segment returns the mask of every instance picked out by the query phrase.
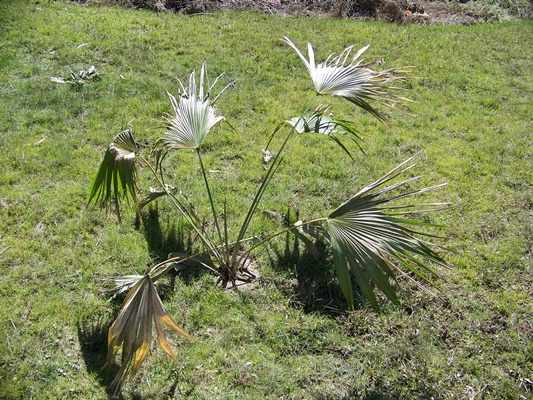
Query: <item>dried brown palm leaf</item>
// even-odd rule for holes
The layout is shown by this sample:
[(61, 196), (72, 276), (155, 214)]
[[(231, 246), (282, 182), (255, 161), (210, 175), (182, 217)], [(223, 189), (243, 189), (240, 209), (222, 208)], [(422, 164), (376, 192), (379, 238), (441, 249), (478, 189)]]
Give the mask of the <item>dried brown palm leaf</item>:
[(149, 353), (152, 339), (152, 320), (155, 325), (158, 342), (163, 349), (173, 360), (178, 361), (166, 338), (161, 321), (176, 331), (191, 340), (196, 340), (179, 327), (167, 311), (158, 295), (150, 275), (144, 275), (128, 292), (119, 315), (109, 330), (108, 337), (108, 353), (106, 361), (106, 366), (114, 365), (116, 354), (122, 345), (122, 361), (121, 366), (111, 386), (118, 393), (128, 375), (132, 363), (131, 375), (134, 376)]

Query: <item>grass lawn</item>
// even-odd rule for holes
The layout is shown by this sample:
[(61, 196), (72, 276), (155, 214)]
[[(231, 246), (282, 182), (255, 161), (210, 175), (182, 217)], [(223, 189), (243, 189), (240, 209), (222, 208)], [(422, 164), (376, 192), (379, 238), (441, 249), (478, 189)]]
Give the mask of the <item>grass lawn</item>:
[[(330, 264), (318, 264), (303, 252), (295, 258), (282, 239), (254, 255), (260, 276), (250, 290), (220, 290), (209, 273), (195, 272), (177, 276), (173, 289), (162, 287), (162, 299), (176, 321), (199, 341), (193, 342), (169, 331), (167, 336), (180, 362), (175, 363), (157, 348), (123, 390), (124, 398), (367, 399), (427, 398), (442, 399), (525, 399), (533, 397), (533, 52), (533, 24), (529, 21), (461, 26), (416, 26), (345, 20), (284, 18), (240, 12), (187, 16), (80, 5), (65, 1), (31, 1), (0, 2), (0, 381), (0, 399), (57, 398), (103, 399), (111, 396), (108, 386), (117, 370), (101, 370), (106, 354), (107, 330), (120, 308), (120, 300), (108, 302), (113, 277), (141, 273), (172, 251), (195, 249), (194, 240), (165, 200), (144, 213), (145, 226), (139, 226), (133, 212), (125, 214), (121, 225), (103, 210), (85, 207), (87, 194), (105, 149), (117, 133), (130, 126), (144, 148), (161, 136), (161, 118), (172, 111), (165, 90), (176, 95), (182, 82), (206, 60), (210, 78), (224, 73), (219, 87), (236, 80), (217, 102), (218, 109), (237, 131), (223, 123), (207, 136), (204, 160), (210, 172), (218, 205), (226, 199), (230, 234), (237, 230), (262, 175), (261, 150), (278, 123), (295, 116), (314, 95), (311, 80), (297, 55), (281, 39), (286, 34), (303, 50), (306, 40), (313, 42), (319, 61), (353, 43), (358, 48), (371, 42), (367, 57), (383, 57), (383, 68), (412, 65), (414, 78), (408, 85), (416, 101), (405, 114), (384, 110), (394, 124), (388, 127), (335, 98), (334, 113), (357, 124), (366, 156), (348, 143), (356, 161), (351, 161), (333, 142), (305, 134), (298, 138), (263, 200), (249, 234), (260, 234), (282, 227), (278, 214), (291, 210), (307, 220), (321, 216), (413, 154), (420, 153), (415, 172), (423, 174), (422, 186), (445, 182), (449, 185), (424, 197), (424, 201), (452, 201), (450, 208), (424, 217), (428, 221), (449, 226), (438, 243), (452, 250), (445, 255), (452, 269), (438, 269), (444, 279), (436, 282), (436, 297), (399, 276), (401, 308), (384, 302), (381, 315), (360, 298), (355, 312), (348, 312)], [(209, 210), (193, 154), (182, 152), (171, 160), (175, 169), (167, 171), (206, 216)], [(94, 65), (100, 77), (78, 88), (50, 80)]]

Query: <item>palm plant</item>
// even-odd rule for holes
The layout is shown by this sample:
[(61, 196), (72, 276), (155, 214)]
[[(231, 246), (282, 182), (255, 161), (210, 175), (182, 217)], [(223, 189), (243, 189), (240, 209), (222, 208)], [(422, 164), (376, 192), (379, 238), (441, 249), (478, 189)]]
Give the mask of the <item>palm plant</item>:
[(97, 79), (99, 75), (93, 64), (87, 70), (83, 69), (78, 72), (75, 72), (68, 68), (68, 74), (69, 74), (66, 78), (60, 77), (52, 77), (50, 78), (53, 82), (72, 85), (78, 89), (81, 89), (82, 86)]
[[(312, 45), (308, 44), (308, 60), (289, 38), (284, 41), (296, 51), (310, 73), (316, 93), (299, 117), (289, 119), (275, 129), (265, 148), (269, 146), (274, 135), (288, 128), (285, 138), (272, 159), (234, 241), (229, 240), (224, 204), (223, 219), (218, 215), (200, 150), (207, 135), (213, 127), (225, 118), (216, 114), (215, 102), (229, 85), (212, 98), (211, 93), (218, 79), (207, 88), (206, 65), (202, 65), (198, 85), (195, 71), (191, 73), (187, 89), (182, 83), (178, 97), (168, 94), (174, 113), (166, 118), (166, 131), (154, 145), (155, 165), (142, 156), (130, 130), (121, 132), (108, 148), (90, 191), (88, 203), (101, 202), (109, 208), (113, 205), (119, 217), (123, 202), (133, 204), (139, 215), (142, 207), (161, 197), (167, 197), (200, 239), (204, 249), (203, 254), (189, 255), (172, 254), (171, 258), (153, 267), (146, 275), (121, 277), (118, 291), (128, 292), (119, 316), (109, 331), (108, 364), (113, 363), (118, 349), (122, 344), (122, 366), (114, 383), (119, 390), (133, 360), (132, 373), (136, 372), (148, 353), (152, 324), (154, 319), (159, 342), (167, 354), (174, 358), (162, 330), (160, 320), (189, 338), (172, 320), (157, 295), (154, 282), (178, 264), (193, 261), (214, 273), (223, 286), (234, 285), (240, 280), (248, 280), (253, 275), (247, 271), (246, 260), (254, 249), (283, 233), (292, 232), (312, 249), (316, 240), (330, 247), (339, 283), (350, 310), (355, 307), (352, 278), (375, 309), (380, 309), (374, 289), (379, 288), (395, 305), (399, 303), (392, 281), (397, 271), (406, 268), (427, 282), (437, 273), (423, 260), (445, 266), (444, 261), (434, 245), (419, 238), (429, 235), (416, 231), (414, 227), (436, 227), (410, 218), (408, 214), (440, 208), (443, 204), (399, 204), (395, 202), (438, 188), (442, 185), (410, 191), (401, 191), (420, 177), (412, 177), (395, 182), (397, 178), (411, 170), (410, 159), (348, 199), (327, 216), (309, 221), (301, 221), (285, 230), (260, 238), (247, 239), (246, 234), (263, 196), (284, 158), (289, 152), (291, 142), (301, 133), (312, 132), (332, 139), (353, 159), (352, 155), (340, 139), (346, 137), (359, 145), (359, 135), (350, 122), (326, 115), (331, 106), (320, 106), (310, 112), (318, 96), (329, 95), (343, 98), (384, 122), (386, 118), (372, 103), (393, 107), (394, 103), (406, 100), (394, 93), (393, 83), (405, 79), (401, 69), (394, 68), (378, 72), (360, 59), (367, 45), (350, 57), (353, 47), (348, 47), (338, 56), (332, 55), (317, 66)], [(214, 232), (208, 231), (186, 196), (167, 182), (162, 166), (169, 151), (195, 150), (202, 174), (214, 224)], [(136, 161), (144, 164), (160, 186), (143, 196), (138, 196)], [(245, 249), (244, 242), (253, 243)]]

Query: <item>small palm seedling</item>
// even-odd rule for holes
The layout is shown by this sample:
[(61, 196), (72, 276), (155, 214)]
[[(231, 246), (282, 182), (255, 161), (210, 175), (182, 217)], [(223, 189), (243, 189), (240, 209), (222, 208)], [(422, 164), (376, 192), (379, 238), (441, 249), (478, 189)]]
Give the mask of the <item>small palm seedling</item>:
[(99, 77), (99, 73), (96, 70), (95, 66), (91, 65), (88, 69), (83, 69), (78, 72), (73, 71), (68, 67), (68, 75), (66, 78), (60, 77), (52, 77), (50, 78), (53, 82), (72, 85), (77, 88), (81, 88), (82, 86), (95, 80)]
[[(315, 241), (322, 242), (330, 251), (340, 286), (350, 309), (354, 309), (353, 280), (375, 309), (380, 309), (374, 288), (380, 289), (395, 305), (399, 303), (392, 281), (404, 267), (428, 283), (437, 274), (424, 260), (440, 265), (446, 265), (434, 246), (419, 237), (430, 236), (414, 228), (436, 226), (409, 218), (409, 214), (436, 209), (444, 204), (406, 204), (396, 202), (437, 188), (441, 185), (415, 190), (405, 190), (420, 177), (400, 178), (413, 168), (409, 159), (347, 200), (326, 216), (308, 221), (300, 221), (285, 230), (261, 237), (247, 238), (247, 231), (266, 190), (290, 149), (291, 142), (303, 132), (315, 133), (333, 140), (353, 159), (352, 155), (341, 139), (345, 137), (359, 145), (359, 136), (352, 123), (331, 117), (329, 105), (312, 108), (318, 96), (329, 95), (344, 99), (386, 123), (386, 118), (372, 103), (377, 103), (391, 107), (405, 99), (397, 95), (393, 83), (405, 79), (402, 70), (395, 68), (377, 72), (371, 64), (363, 64), (361, 57), (368, 45), (351, 56), (352, 46), (345, 49), (340, 56), (331, 55), (324, 63), (316, 64), (312, 45), (308, 44), (308, 60), (289, 38), (284, 41), (297, 52), (311, 75), (316, 94), (304, 108), (301, 115), (281, 123), (274, 131), (265, 147), (267, 149), (275, 135), (286, 130), (286, 136), (273, 157), (268, 150), (263, 150), (268, 166), (235, 239), (229, 239), (225, 208), (223, 214), (218, 215), (200, 149), (212, 128), (226, 118), (217, 114), (215, 103), (229, 85), (212, 97), (212, 91), (219, 78), (207, 86), (206, 65), (202, 66), (198, 83), (196, 73), (192, 72), (187, 86), (182, 85), (178, 96), (167, 93), (174, 113), (166, 118), (164, 135), (153, 145), (154, 163), (142, 155), (130, 129), (119, 133), (107, 150), (89, 193), (88, 203), (102, 203), (108, 208), (114, 207), (119, 217), (123, 203), (133, 205), (140, 217), (140, 209), (155, 200), (166, 196), (198, 237), (203, 249), (200, 254), (188, 255), (173, 253), (169, 259), (155, 266), (144, 276), (119, 277), (119, 292), (128, 292), (119, 316), (109, 331), (108, 364), (113, 363), (118, 349), (122, 345), (122, 366), (114, 382), (118, 391), (132, 364), (132, 374), (136, 372), (148, 353), (151, 339), (152, 319), (155, 324), (159, 342), (167, 354), (175, 358), (162, 331), (161, 321), (185, 336), (190, 337), (176, 325), (159, 299), (154, 282), (177, 265), (193, 262), (204, 267), (216, 275), (223, 287), (251, 279), (246, 261), (253, 250), (281, 234), (291, 231), (315, 252)], [(170, 151), (195, 151), (203, 179), (213, 223), (209, 230), (186, 195), (167, 182), (163, 166)], [(141, 162), (152, 175), (159, 187), (144, 195), (140, 194), (137, 185), (137, 162)]]

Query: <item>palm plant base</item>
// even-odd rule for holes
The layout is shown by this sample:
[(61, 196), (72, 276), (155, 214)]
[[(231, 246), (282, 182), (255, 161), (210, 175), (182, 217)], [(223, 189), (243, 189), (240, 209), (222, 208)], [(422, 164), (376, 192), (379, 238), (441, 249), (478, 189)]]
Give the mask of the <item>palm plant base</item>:
[(228, 265), (224, 268), (220, 270), (220, 274), (216, 279), (219, 286), (223, 288), (250, 288), (253, 283), (258, 277), (259, 273), (252, 260), (249, 258), (238, 266), (235, 274), (231, 273), (232, 268)]

